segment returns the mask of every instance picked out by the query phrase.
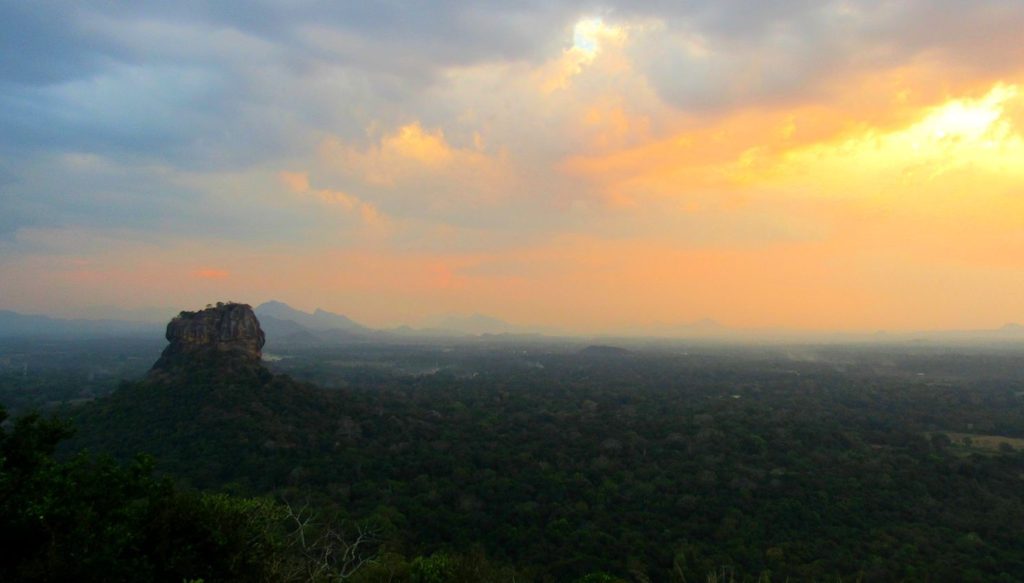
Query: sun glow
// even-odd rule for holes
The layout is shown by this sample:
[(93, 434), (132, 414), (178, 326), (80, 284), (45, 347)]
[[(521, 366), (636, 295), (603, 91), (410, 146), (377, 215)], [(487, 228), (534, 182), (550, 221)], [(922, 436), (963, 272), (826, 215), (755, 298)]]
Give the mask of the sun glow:
[(578, 21), (572, 27), (572, 45), (563, 50), (561, 55), (549, 62), (537, 72), (538, 86), (545, 95), (568, 88), (574, 77), (578, 76), (587, 68), (608, 55), (615, 46), (622, 46), (627, 39), (627, 27), (606, 24), (601, 18), (586, 18)]
[(1020, 92), (1016, 86), (997, 85), (983, 98), (976, 100), (957, 100), (951, 101), (937, 108), (914, 128), (913, 134), (923, 142), (942, 140), (979, 143), (992, 145), (993, 139), (1005, 134), (1008, 129), (1005, 122), (998, 123), (1002, 117), (1004, 104), (1018, 96)]
[(587, 18), (579, 21), (573, 26), (573, 50), (574, 50), (591, 59), (597, 55), (601, 48), (602, 41), (609, 40), (621, 39), (625, 31), (620, 27), (606, 24), (601, 18)]
[[(808, 188), (838, 196), (848, 195), (862, 196), (866, 193), (892, 192), (895, 185), (931, 183), (941, 178), (944, 188), (957, 188), (966, 192), (968, 185), (987, 184), (990, 188), (1024, 178), (1024, 140), (1005, 110), (1016, 105), (1020, 98), (1018, 86), (998, 84), (980, 99), (954, 99), (924, 112), (917, 122), (895, 131), (868, 131), (839, 142), (818, 144), (786, 153), (779, 165), (760, 178), (777, 181), (806, 181)], [(904, 192), (903, 197), (923, 196), (922, 191)]]

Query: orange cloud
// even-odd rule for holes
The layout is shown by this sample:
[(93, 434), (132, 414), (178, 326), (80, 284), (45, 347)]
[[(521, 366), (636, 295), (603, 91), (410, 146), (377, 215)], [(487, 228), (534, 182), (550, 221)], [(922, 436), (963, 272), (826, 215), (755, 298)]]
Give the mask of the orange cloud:
[(229, 278), (230, 274), (228, 271), (220, 269), (206, 267), (198, 269), (192, 272), (193, 276), (199, 279), (208, 280), (224, 280)]
[(308, 174), (303, 172), (298, 172), (280, 171), (279, 176), (282, 183), (290, 190), (295, 193), (301, 194), (310, 190), (310, 186)]
[(320, 189), (311, 188), (308, 174), (303, 172), (297, 172), (281, 171), (278, 176), (282, 183), (292, 192), (299, 195), (312, 197), (328, 205), (338, 207), (347, 213), (355, 213), (365, 225), (373, 227), (385, 227), (389, 221), (386, 216), (377, 209), (373, 204), (363, 201), (357, 197), (338, 190)]
[(426, 132), (417, 122), (402, 127), (394, 134), (386, 137), (382, 140), (381, 151), (395, 154), (397, 157), (414, 160), (428, 167), (436, 167), (451, 162), (456, 152), (445, 142), (443, 131)]
[(354, 176), (370, 186), (392, 188), (415, 186), (424, 187), (426, 181), (462, 191), (473, 198), (492, 197), (508, 182), (509, 175), (501, 153), (493, 157), (483, 151), (483, 138), (475, 132), (472, 147), (457, 148), (448, 143), (442, 130), (427, 131), (417, 122), (403, 126), (381, 138), (377, 144), (365, 149), (356, 148), (336, 138), (328, 138), (320, 145), (320, 155), (331, 167), (345, 175)]
[[(1013, 84), (996, 85), (976, 79), (960, 80), (958, 100), (939, 89), (937, 65), (926, 61), (884, 72), (873, 72), (828, 89), (815, 101), (749, 109), (703, 118), (669, 120), (667, 125), (679, 128), (660, 138), (653, 137), (636, 144), (607, 150), (613, 135), (641, 122), (647, 128), (662, 121), (630, 120), (627, 116), (592, 112), (587, 116), (595, 121), (603, 120), (608, 130), (593, 134), (586, 148), (565, 157), (557, 167), (565, 175), (585, 182), (615, 207), (622, 201), (648, 201), (668, 198), (714, 206), (740, 192), (748, 193), (767, 188), (792, 190), (790, 182), (800, 175), (808, 186), (812, 183), (819, 189), (831, 189), (848, 177), (833, 167), (825, 169), (821, 157), (826, 152), (836, 152), (830, 160), (862, 176), (865, 172), (864, 159), (874, 140), (888, 139), (889, 151), (874, 158), (896, 159), (897, 134), (926, 148), (932, 155), (931, 171), (947, 171), (955, 167), (1005, 165), (1006, 152), (993, 156), (995, 145), (1008, 146), (1014, 116), (1024, 109)], [(988, 130), (987, 138), (975, 140), (990, 149), (976, 148), (966, 157), (965, 139)], [(850, 148), (857, 148), (862, 158), (855, 163), (850, 156)], [(898, 132), (932, 133), (924, 138)], [(990, 127), (995, 115), (1002, 115), (999, 122)]]

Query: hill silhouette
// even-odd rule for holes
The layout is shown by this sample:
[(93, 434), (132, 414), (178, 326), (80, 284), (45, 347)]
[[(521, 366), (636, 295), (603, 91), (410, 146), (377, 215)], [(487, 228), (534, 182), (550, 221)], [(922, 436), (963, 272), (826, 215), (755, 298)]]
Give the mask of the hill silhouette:
[(272, 318), (276, 320), (290, 321), (298, 324), (307, 329), (315, 331), (332, 330), (342, 330), (352, 332), (370, 332), (370, 329), (341, 314), (337, 314), (318, 308), (311, 314), (294, 308), (282, 302), (272, 300), (255, 307), (255, 314), (261, 318)]
[(207, 486), (242, 480), (255, 492), (269, 489), (287, 480), (281, 465), (270, 462), (280, 452), (318, 451), (323, 445), (317, 437), (334, 433), (342, 395), (269, 372), (260, 360), (264, 335), (250, 306), (242, 304), (222, 304), (197, 312), (183, 312), (167, 326), (169, 344), (144, 380), (124, 383), (108, 397), (72, 411), (78, 432), (67, 447), (72, 449), (84, 447), (108, 452), (120, 458), (129, 458), (142, 451), (156, 456), (160, 467), (190, 478), (196, 485)]

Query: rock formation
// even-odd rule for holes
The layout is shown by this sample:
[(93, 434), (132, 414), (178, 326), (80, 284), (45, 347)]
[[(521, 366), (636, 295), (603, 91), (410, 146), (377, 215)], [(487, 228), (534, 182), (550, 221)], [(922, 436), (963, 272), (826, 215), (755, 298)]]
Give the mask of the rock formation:
[(234, 368), (252, 366), (261, 368), (262, 348), (265, 343), (265, 336), (251, 307), (245, 304), (231, 303), (219, 303), (215, 306), (195, 312), (183, 311), (169, 322), (166, 331), (166, 338), (170, 343), (153, 367), (153, 371), (170, 371), (174, 369), (200, 366), (215, 363), (220, 367)]

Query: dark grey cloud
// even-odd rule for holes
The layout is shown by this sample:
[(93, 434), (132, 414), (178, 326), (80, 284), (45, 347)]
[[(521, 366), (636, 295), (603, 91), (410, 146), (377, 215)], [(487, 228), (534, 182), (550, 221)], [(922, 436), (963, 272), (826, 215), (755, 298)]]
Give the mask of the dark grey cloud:
[[(272, 2), (264, 0), (248, 2), (6, 2), (0, 5), (0, 42), (5, 50), (0, 76), (6, 82), (46, 83), (88, 76), (105, 62), (152, 63), (163, 57), (182, 59), (182, 47), (136, 44), (126, 45), (95, 24), (98, 19), (127, 28), (153, 22), (210, 32), (228, 30), (263, 40), (280, 49), (280, 59), (297, 68), (312, 67), (321, 62), (424, 80), (447, 67), (499, 60), (538, 60), (550, 55), (551, 47), (565, 42), (561, 34), (574, 19), (591, 13), (615, 19), (657, 18), (671, 27), (697, 31), (723, 49), (755, 49), (784, 35), (800, 39), (807, 58), (813, 58), (819, 45), (858, 39), (888, 47), (894, 54), (952, 46), (962, 49), (987, 44), (1019, 24), (1024, 8), (1018, 0), (942, 0), (782, 1), (724, 0), (717, 2), (691, 1), (652, 1), (472, 2), (467, 0), (431, 2)], [(331, 31), (346, 41), (333, 44), (311, 42), (311, 29)], [(215, 65), (219, 55), (213, 52), (195, 55), (204, 65)], [(854, 44), (846, 48), (851, 51), (872, 49)], [(978, 50), (957, 50), (968, 58)]]
[(153, 230), (169, 217), (177, 223), (175, 227), (207, 223), (201, 219), (204, 198), (199, 192), (168, 182), (158, 169), (115, 166), (102, 159), (86, 155), (56, 155), (18, 161), (19, 169), (17, 177), (0, 186), (0, 204), (8, 217), (18, 226), (47, 228), (78, 227), (103, 230), (120, 229), (128, 226), (142, 231)]
[[(290, 152), (300, 126), (358, 138), (369, 119), (396, 123), (414, 114), (420, 96), (449, 68), (489, 62), (541, 62), (565, 47), (567, 26), (582, 15), (604, 15), (609, 21), (655, 19), (666, 23), (661, 33), (639, 36), (632, 50), (637, 63), (665, 99), (683, 109), (703, 111), (792, 98), (852, 68), (902, 60), (938, 50), (970, 67), (1014, 67), (1022, 52), (1016, 38), (1024, 19), (1024, 4), (1016, 0), (894, 2), (882, 0), (815, 2), (807, 0), (760, 2), (749, 0), (649, 2), (471, 2), (467, 0), (434, 2), (262, 2), (0, 2), (0, 147), (128, 152), (191, 164), (252, 164)], [(702, 39), (710, 55), (699, 59), (686, 50), (693, 37)]]
[[(154, 21), (184, 29), (194, 27), (209, 31), (232, 30), (278, 45), (295, 66), (307, 65), (321, 59), (368, 70), (410, 73), (410, 64), (427, 71), (486, 61), (541, 57), (553, 30), (559, 30), (580, 9), (556, 3), (532, 2), (264, 2), (142, 2), (122, 3), (84, 2), (5, 2), (0, 5), (0, 29), (6, 54), (0, 72), (4, 82), (47, 83), (88, 76), (106, 59), (139, 64), (160, 57), (168, 47), (127, 46), (107, 37), (98, 20), (130, 27)], [(308, 43), (307, 32), (312, 26), (332, 30), (355, 41), (332, 49)]]
[[(744, 0), (727, 0), (722, 2), (621, 5), (617, 13), (637, 17), (659, 17), (669, 25), (659, 34), (648, 36), (633, 50), (639, 64), (665, 99), (684, 110), (703, 112), (723, 111), (738, 107), (813, 99), (819, 87), (859, 72), (905, 64), (919, 57), (931, 57), (962, 68), (961, 74), (1007, 72), (1018, 70), (1024, 47), (1018, 40), (1024, 21), (1024, 3), (1014, 0), (984, 0), (976, 3), (959, 0), (878, 0), (815, 2), (796, 0), (776, 2), (751, 2)], [(687, 51), (689, 41), (699, 36), (708, 50), (708, 56), (696, 57)]]
[(78, 11), (74, 4), (63, 4), (52, 2), (22, 2), (12, 0), (0, 3), (0, 88), (12, 84), (39, 85), (90, 76), (101, 64), (102, 57), (107, 48), (103, 39), (94, 37), (78, 29), (77, 23)]
[(0, 76), (0, 148), (105, 152), (115, 155), (150, 156), (186, 167), (250, 164), (289, 154), (304, 127), (352, 137), (361, 136), (368, 121), (407, 118), (418, 93), (436, 81), (438, 73), (448, 67), (489, 61), (538, 58), (553, 30), (564, 26), (566, 11), (521, 3), (512, 9), (501, 3), (229, 2), (47, 3), (0, 3), (0, 37), (4, 46)]
[[(200, 174), (183, 176), (167, 167), (156, 165), (119, 164), (111, 159), (82, 154), (62, 154), (18, 160), (0, 165), (0, 254), (22, 250), (13, 237), (18, 229), (66, 229), (108, 234), (112, 237), (129, 237), (134, 240), (157, 242), (170, 236), (177, 240), (222, 240), (273, 243), (292, 243), (308, 241), (313, 233), (328, 231), (356, 231), (356, 218), (327, 214), (321, 207), (295, 200), (285, 200), (273, 181), (249, 182), (245, 190), (223, 190), (217, 189), (217, 179)], [(7, 172), (11, 166), (18, 166), (17, 172)]]

